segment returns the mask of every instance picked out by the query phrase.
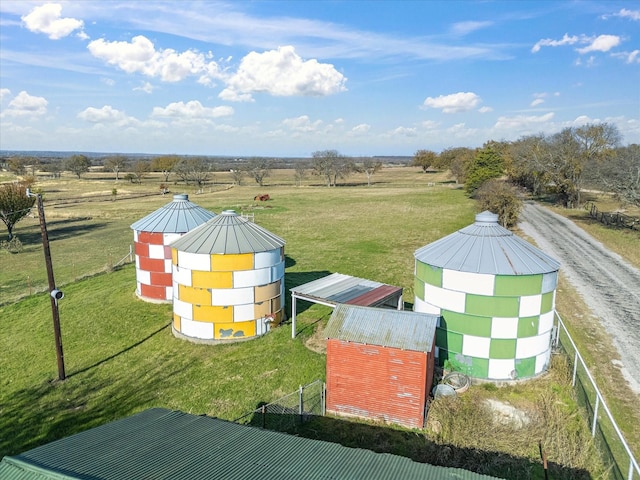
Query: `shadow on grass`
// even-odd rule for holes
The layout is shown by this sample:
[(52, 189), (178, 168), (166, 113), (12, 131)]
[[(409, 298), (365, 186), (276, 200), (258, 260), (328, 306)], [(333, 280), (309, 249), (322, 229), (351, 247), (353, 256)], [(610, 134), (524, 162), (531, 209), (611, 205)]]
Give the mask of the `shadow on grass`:
[[(104, 222), (96, 222), (86, 218), (73, 218), (74, 219), (47, 220), (47, 230), (49, 241), (56, 241), (78, 236), (84, 234), (100, 229), (104, 228), (109, 225)], [(20, 232), (20, 238), (23, 244), (33, 244), (40, 243), (42, 239), (40, 228), (41, 227), (37, 226), (27, 231)]]
[[(486, 475), (517, 480), (546, 478), (542, 462), (527, 458), (513, 456), (502, 452), (480, 450), (436, 442), (426, 437), (423, 432), (416, 430), (403, 430), (398, 428), (354, 422), (333, 417), (309, 416), (303, 421), (297, 412), (284, 410), (282, 414), (263, 413), (256, 411), (247, 423), (252, 426), (280, 431), (311, 439), (341, 444), (346, 447), (366, 449), (379, 453), (386, 453), (406, 457), (416, 462), (446, 467), (459, 468)], [(583, 469), (565, 466), (552, 462), (548, 462), (548, 478), (572, 480), (588, 480), (592, 478), (589, 472)]]
[[(290, 289), (322, 278), (332, 274), (334, 272), (326, 271), (313, 271), (309, 272), (287, 272), (285, 275), (285, 285), (286, 307), (288, 314), (288, 318), (291, 318), (291, 312)], [(296, 314), (302, 313), (310, 307), (312, 303), (297, 298), (296, 305)], [(295, 265), (295, 261), (289, 257), (286, 257), (285, 261), (285, 265), (288, 266), (288, 262), (293, 262)]]
[(131, 350), (136, 347), (141, 345), (159, 333), (168, 328), (171, 324), (171, 322), (158, 329), (139, 341), (129, 346), (114, 354), (109, 356), (104, 359), (97, 362), (91, 365), (80, 369), (68, 375), (67, 378), (75, 376), (88, 371), (97, 367)]

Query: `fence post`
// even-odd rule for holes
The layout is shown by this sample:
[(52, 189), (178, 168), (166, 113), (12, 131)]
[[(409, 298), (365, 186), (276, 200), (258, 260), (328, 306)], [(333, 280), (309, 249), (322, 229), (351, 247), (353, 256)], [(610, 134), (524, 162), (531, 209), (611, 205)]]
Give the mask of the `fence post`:
[(597, 418), (600, 399), (600, 395), (596, 394), (596, 399), (593, 416), (592, 431), (592, 437), (595, 437), (596, 426), (597, 424)]
[(266, 425), (266, 405), (264, 405), (261, 407), (262, 421), (262, 428), (264, 429)]
[(130, 243), (129, 254), (129, 261), (130, 263), (133, 262), (133, 247)]
[(574, 356), (573, 376), (572, 377), (572, 387), (575, 387), (577, 370), (578, 353), (577, 349)]
[(301, 425), (303, 422), (303, 414), (304, 410), (303, 401), (303, 395), (304, 389), (302, 385), (300, 385), (299, 388), (299, 417)]
[(326, 411), (326, 383), (324, 382), (322, 383), (321, 400), (321, 415), (325, 417)]

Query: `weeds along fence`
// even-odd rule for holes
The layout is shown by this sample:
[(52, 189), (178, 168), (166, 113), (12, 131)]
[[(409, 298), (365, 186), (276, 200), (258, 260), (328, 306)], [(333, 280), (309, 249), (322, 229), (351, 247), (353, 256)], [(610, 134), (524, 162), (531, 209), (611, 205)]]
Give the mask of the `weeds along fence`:
[(325, 385), (323, 381), (317, 380), (301, 387), (297, 390), (273, 402), (262, 405), (258, 408), (234, 420), (235, 423), (254, 426), (271, 430), (288, 431), (303, 423), (314, 416), (323, 416), (325, 412)]
[(591, 429), (591, 435), (595, 439), (604, 460), (609, 467), (613, 478), (623, 480), (640, 480), (640, 468), (629, 446), (624, 438), (592, 376), (560, 316), (556, 313), (556, 322), (557, 328), (554, 346), (566, 354), (572, 366), (572, 384), (575, 389), (579, 403), (586, 409)]
[(585, 205), (585, 209), (588, 210), (591, 217), (608, 226), (613, 226), (625, 228), (629, 228), (635, 230), (640, 230), (640, 219), (617, 212), (601, 212), (594, 203), (590, 202)]

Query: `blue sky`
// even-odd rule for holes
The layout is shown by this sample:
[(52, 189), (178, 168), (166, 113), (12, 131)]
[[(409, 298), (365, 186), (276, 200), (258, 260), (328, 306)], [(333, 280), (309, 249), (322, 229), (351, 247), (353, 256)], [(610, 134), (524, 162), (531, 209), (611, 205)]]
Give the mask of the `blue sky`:
[(346, 155), (413, 155), (417, 149), (439, 150), (458, 146), (477, 147), (489, 140), (515, 140), (523, 135), (555, 133), (566, 127), (603, 122), (616, 124), (625, 144), (640, 143), (640, 2), (632, 1), (260, 1), (77, 1), (43, 2), (1, 0), (0, 7), (0, 149), (160, 153), (222, 155), (309, 156), (314, 150), (335, 149)]

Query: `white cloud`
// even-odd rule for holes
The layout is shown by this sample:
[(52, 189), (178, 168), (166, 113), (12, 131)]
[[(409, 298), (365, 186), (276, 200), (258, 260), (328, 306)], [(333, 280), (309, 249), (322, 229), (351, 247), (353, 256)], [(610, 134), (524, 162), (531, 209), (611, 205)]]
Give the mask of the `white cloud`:
[(531, 128), (537, 125), (551, 121), (555, 115), (552, 111), (543, 115), (537, 116), (529, 116), (521, 115), (510, 117), (503, 116), (499, 117), (494, 127), (496, 129), (519, 130)]
[(534, 53), (539, 52), (542, 46), (550, 46), (552, 47), (568, 45), (573, 45), (579, 41), (579, 37), (575, 36), (569, 36), (566, 32), (561, 40), (543, 39), (539, 41), (533, 46), (531, 51)]
[(172, 49), (156, 50), (154, 44), (143, 35), (134, 36), (131, 42), (121, 41), (110, 42), (100, 39), (90, 42), (88, 48), (92, 55), (118, 67), (128, 73), (139, 73), (151, 77), (157, 77), (166, 82), (178, 82), (191, 75), (201, 75), (199, 81), (203, 82), (203, 78), (209, 78), (220, 75), (217, 64), (213, 61), (208, 61), (204, 54), (192, 50), (188, 50), (181, 53)]
[(10, 90), (6, 88), (1, 88), (0, 91), (0, 103), (6, 97), (10, 96), (11, 94)]
[(164, 108), (160, 107), (154, 107), (152, 113), (152, 117), (166, 117), (192, 119), (197, 118), (214, 118), (233, 115), (234, 111), (232, 107), (227, 106), (211, 107), (204, 107), (197, 99), (186, 103), (182, 102), (177, 102), (171, 103)]
[(371, 125), (367, 124), (360, 124), (354, 127), (353, 127), (349, 133), (350, 136), (354, 136), (363, 135), (367, 134), (370, 130), (371, 129)]
[(250, 93), (240, 93), (232, 89), (226, 88), (219, 93), (218, 97), (223, 100), (234, 102), (255, 102), (255, 101)]
[(93, 123), (115, 123), (125, 121), (128, 117), (124, 112), (116, 109), (109, 105), (106, 105), (101, 108), (89, 107), (76, 115), (81, 119)]
[(104, 77), (100, 79), (102, 83), (103, 83), (109, 86), (114, 86), (116, 82), (113, 79)]
[(640, 21), (640, 10), (629, 10), (623, 7), (619, 12), (609, 15), (603, 15), (602, 18), (607, 19), (610, 17), (616, 17), (627, 18), (636, 21)]
[(416, 137), (418, 133), (416, 128), (414, 127), (406, 127), (400, 126), (389, 132), (390, 136), (399, 136), (412, 137)]
[(48, 3), (35, 8), (28, 14), (20, 18), (26, 25), (27, 29), (35, 33), (43, 33), (48, 35), (50, 39), (56, 40), (67, 36), (76, 30), (81, 30), (79, 33), (80, 38), (89, 38), (82, 31), (84, 25), (83, 21), (69, 17), (65, 18), (61, 18), (62, 8), (62, 4)]
[(488, 113), (493, 111), (493, 108), (486, 106), (484, 106), (478, 109), (479, 114), (480, 113)]
[(473, 32), (480, 29), (486, 28), (494, 24), (493, 22), (487, 21), (465, 21), (453, 24), (451, 30), (453, 34), (460, 35), (465, 35)]
[(544, 99), (540, 98), (535, 98), (530, 104), (531, 107), (534, 107), (542, 104), (546, 101)]
[(314, 59), (305, 61), (295, 53), (294, 46), (285, 46), (262, 53), (252, 52), (243, 58), (236, 73), (227, 80), (228, 89), (221, 93), (221, 97), (231, 101), (235, 97), (246, 100), (248, 95), (255, 93), (267, 93), (274, 96), (325, 96), (335, 94), (346, 90), (345, 83), (347, 79), (330, 64), (323, 64)]
[(439, 122), (431, 121), (432, 120), (427, 120), (422, 122), (421, 121), (421, 126), (426, 129), (434, 129), (440, 126)]
[(154, 86), (148, 82), (144, 82), (141, 86), (133, 88), (134, 91), (142, 91), (149, 94), (153, 92), (154, 88)]
[(635, 50), (631, 52), (621, 52), (612, 54), (613, 57), (617, 58), (621, 58), (628, 64), (640, 63), (640, 50)]
[(282, 124), (292, 130), (299, 132), (311, 132), (318, 131), (323, 124), (322, 120), (317, 120), (313, 122), (310, 119), (307, 115), (303, 115), (295, 118), (291, 118), (283, 120)]
[(606, 52), (617, 46), (621, 43), (621, 37), (614, 35), (600, 35), (591, 41), (586, 47), (577, 49), (580, 54), (584, 54), (590, 52), (596, 51), (601, 52)]
[(458, 92), (458, 93), (436, 97), (427, 97), (423, 103), (424, 107), (429, 108), (441, 109), (445, 113), (455, 113), (468, 111), (477, 107), (482, 101), (478, 95), (472, 92)]
[[(3, 111), (3, 115), (10, 116), (40, 116), (45, 114), (47, 110), (48, 101), (43, 97), (29, 95), (26, 91), (22, 91), (10, 101), (7, 109)], [(7, 91), (2, 93), (5, 95), (9, 93), (8, 89), (3, 89)]]

